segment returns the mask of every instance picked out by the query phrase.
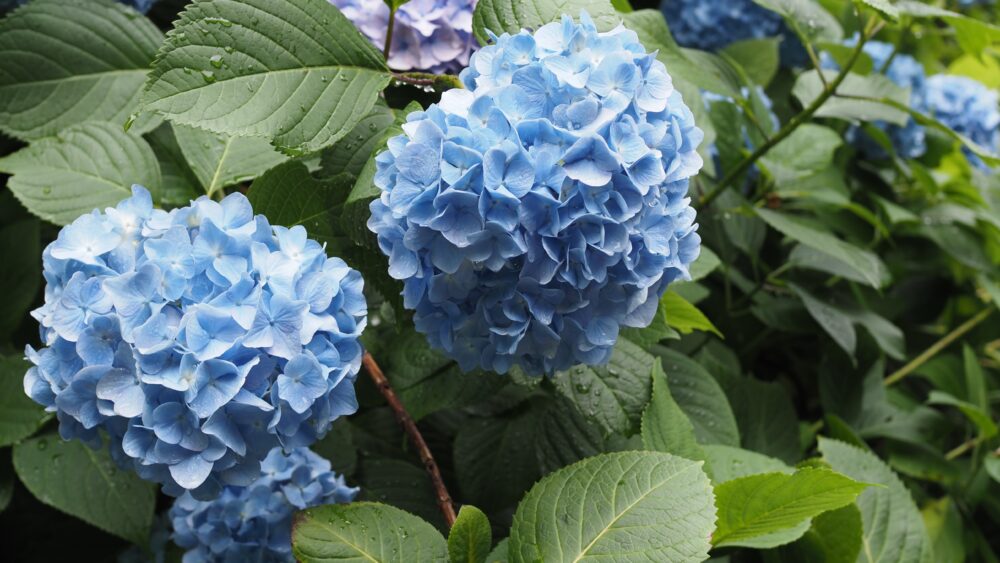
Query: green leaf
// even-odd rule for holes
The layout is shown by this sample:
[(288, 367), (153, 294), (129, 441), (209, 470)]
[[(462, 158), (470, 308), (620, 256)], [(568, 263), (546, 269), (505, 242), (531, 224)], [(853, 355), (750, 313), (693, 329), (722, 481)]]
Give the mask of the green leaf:
[(148, 188), (156, 201), (160, 183), (160, 169), (155, 155), (146, 141), (137, 135), (124, 132), (120, 126), (108, 123), (91, 122), (73, 126), (52, 137), (43, 138), (16, 152), (0, 159), (0, 171), (14, 175), (8, 181), (8, 186), (20, 202), (34, 214), (57, 225), (65, 225), (96, 208), (111, 207), (131, 195), (131, 185), (138, 184)]
[(374, 156), (383, 143), (387, 132), (396, 120), (393, 112), (388, 106), (381, 102), (375, 104), (369, 113), (355, 125), (353, 130), (332, 146), (322, 151), (321, 162), (323, 175), (333, 175), (346, 172), (358, 177), (368, 160)]
[(464, 505), (460, 510), (447, 540), (450, 563), (485, 563), (490, 552), (492, 544), (492, 532), (488, 518), (483, 512), (471, 505)]
[(715, 518), (712, 490), (700, 463), (658, 452), (623, 452), (597, 456), (577, 463), (545, 477), (527, 494), (518, 507), (511, 530), (509, 549), (513, 561), (543, 561), (550, 563), (591, 560), (615, 562), (638, 561), (669, 561), (676, 563), (703, 561), (708, 557), (709, 540)]
[(968, 343), (963, 343), (963, 357), (966, 397), (969, 402), (983, 412), (989, 412), (989, 404), (986, 383), (982, 368), (974, 350)]
[(491, 44), (487, 30), (499, 35), (505, 32), (516, 34), (522, 29), (536, 30), (547, 23), (558, 21), (564, 14), (578, 20), (581, 11), (586, 10), (597, 26), (599, 31), (608, 31), (620, 24), (621, 18), (609, 0), (561, 0), (541, 2), (533, 0), (480, 0), (476, 5), (473, 16), (473, 33), (481, 45)]
[[(835, 95), (825, 101), (813, 116), (836, 118), (852, 121), (882, 121), (902, 126), (908, 122), (909, 116), (906, 111), (898, 109), (895, 105), (887, 104), (880, 100), (887, 99), (904, 106), (909, 105), (909, 93), (883, 74), (860, 75), (850, 72), (838, 87)], [(803, 106), (808, 106), (820, 96), (825, 87), (816, 69), (800, 74), (793, 89), (793, 94)], [(830, 70), (823, 70), (827, 82), (834, 80), (838, 73)], [(871, 99), (858, 99), (847, 96), (858, 96)]]
[(843, 143), (841, 136), (829, 128), (813, 124), (804, 124), (794, 130), (792, 134), (778, 144), (761, 159), (760, 164), (775, 180), (779, 184), (796, 182), (812, 174), (828, 168), (832, 163), (835, 152)]
[(188, 5), (157, 55), (143, 95), (143, 110), (158, 112), (173, 122), (191, 125), (230, 135), (254, 135), (266, 137), (285, 152), (296, 154), (312, 152), (338, 141), (366, 116), (375, 103), (379, 92), (391, 81), (382, 56), (334, 6), (324, 0), (249, 0), (242, 2), (211, 0)]
[(505, 538), (500, 541), (489, 555), (487, 559), (487, 563), (508, 563), (508, 551), (509, 539)]
[(735, 417), (726, 395), (715, 379), (701, 365), (680, 353), (661, 346), (655, 346), (649, 350), (660, 359), (669, 385), (670, 392), (692, 425), (695, 437), (700, 444), (720, 444), (735, 446), (740, 445), (740, 438)]
[[(426, 470), (418, 464), (398, 459), (379, 458), (368, 455), (360, 460), (357, 478), (361, 491), (357, 500), (376, 502), (392, 506), (415, 515), (437, 526), (443, 526), (444, 522), (437, 504), (432, 483)], [(399, 444), (405, 447), (405, 442)]]
[[(0, 20), (0, 130), (17, 138), (28, 140), (55, 135), (67, 127), (89, 121), (108, 121), (120, 126), (135, 109), (149, 65), (164, 37), (151, 22), (130, 8), (108, 0), (35, 0)], [(137, 125), (137, 129), (148, 130), (154, 123), (148, 120)]]
[(776, 472), (790, 474), (794, 472), (793, 468), (779, 460), (750, 450), (717, 444), (702, 446), (706, 456), (706, 465), (710, 470), (710, 476), (713, 483), (718, 484), (755, 474)]
[(753, 83), (766, 87), (775, 76), (780, 66), (779, 47), (781, 38), (761, 38), (759, 39), (748, 39), (731, 43), (722, 49), (721, 53), (734, 61), (742, 68)]
[(265, 215), (272, 224), (288, 227), (303, 224), (310, 238), (334, 247), (344, 243), (344, 237), (339, 231), (337, 221), (343, 200), (353, 183), (353, 178), (346, 174), (322, 180), (318, 180), (309, 174), (306, 165), (298, 161), (291, 161), (270, 170), (253, 183), (247, 195), (255, 213)]
[(242, 182), (253, 180), (268, 170), (287, 160), (288, 156), (278, 153), (263, 137), (243, 137), (218, 134), (194, 127), (182, 125), (174, 125), (174, 131), (177, 142), (188, 164), (200, 183), (204, 194), (211, 196), (223, 188)]
[(25, 360), (15, 357), (0, 357), (0, 447), (11, 445), (32, 435), (46, 419), (47, 415), (43, 408), (25, 395), (23, 382), (25, 374), (30, 366)]
[(691, 422), (680, 408), (672, 395), (660, 362), (654, 362), (652, 374), (652, 397), (642, 416), (641, 432), (642, 442), (647, 450), (663, 452), (694, 460), (705, 460), (705, 454), (696, 440)]
[(0, 460), (0, 514), (9, 506), (12, 499), (15, 483), (15, 477), (11, 459), (9, 455), (4, 455)]
[(887, 269), (878, 256), (872, 253), (845, 242), (797, 217), (764, 208), (756, 208), (756, 213), (769, 225), (783, 234), (805, 245), (828, 254), (839, 260), (859, 273), (869, 285), (876, 288), (881, 287), (881, 281), (888, 278)]
[[(6, 340), (9, 335), (14, 332), (27, 316), (27, 311), (33, 304), (42, 280), (41, 273), (40, 222), (31, 216), (12, 221), (0, 227), (0, 256), (3, 256), (4, 267), (0, 271), (0, 294), (3, 298), (0, 302), (0, 340)], [(2, 205), (18, 206), (10, 192), (5, 192), (2, 198)]]
[[(766, 382), (736, 374), (724, 376), (714, 374), (727, 395), (739, 428), (742, 447), (775, 457), (789, 463), (796, 463), (801, 455), (799, 442), (798, 423), (794, 408), (787, 393), (779, 382)], [(746, 400), (750, 396), (754, 400)]]
[(551, 380), (560, 394), (567, 398), (587, 419), (593, 421), (608, 434), (615, 432), (630, 434), (638, 425), (651, 392), (650, 374), (655, 360), (652, 356), (625, 339), (619, 339), (607, 366), (578, 365), (567, 371), (557, 373)]
[(557, 397), (551, 400), (535, 400), (533, 408), (540, 410), (534, 437), (536, 457), (543, 475), (584, 459), (602, 453), (635, 448), (625, 447), (620, 434), (613, 434), (606, 437), (601, 428), (589, 421), (565, 398)]
[(803, 288), (793, 284), (789, 284), (790, 288), (800, 297), (810, 315), (823, 329), (847, 354), (853, 358), (856, 346), (856, 333), (851, 318), (836, 307), (813, 296)]
[(1000, 40), (1000, 27), (983, 20), (966, 16), (931, 5), (911, 0), (896, 0), (895, 5), (899, 13), (915, 18), (940, 18), (956, 29), (955, 38), (964, 51), (979, 58), (990, 45)]
[(94, 450), (77, 441), (63, 441), (57, 435), (51, 434), (30, 439), (13, 446), (13, 461), (18, 477), (30, 492), (43, 503), (83, 520), (105, 531), (141, 545), (148, 540), (154, 513), (156, 490), (154, 484), (141, 480), (132, 470), (119, 470), (104, 447)]
[(707, 317), (696, 307), (672, 290), (667, 290), (661, 298), (660, 306), (669, 326), (684, 334), (689, 334), (696, 330), (701, 331), (712, 332), (721, 338), (723, 336)]
[(960, 410), (965, 417), (976, 426), (980, 437), (984, 439), (990, 438), (998, 434), (998, 426), (992, 419), (988, 411), (982, 409), (976, 405), (959, 399), (947, 393), (938, 390), (934, 390), (930, 392), (927, 403), (933, 405), (945, 405), (954, 407)]
[(919, 512), (907, 488), (883, 461), (871, 453), (838, 441), (820, 437), (818, 446), (823, 458), (834, 470), (859, 481), (884, 485), (883, 487), (870, 487), (858, 496), (857, 505), (861, 511), (864, 527), (863, 546), (858, 560), (865, 563), (914, 562), (928, 562), (933, 560), (931, 543)]
[(703, 245), (700, 250), (698, 258), (691, 264), (690, 269), (691, 281), (698, 281), (704, 278), (717, 269), (721, 262), (718, 256), (709, 248)]
[(178, 143), (172, 125), (165, 122), (158, 127), (144, 136), (156, 155), (161, 169), (161, 180), (160, 203), (165, 206), (179, 206), (186, 205), (203, 193), (198, 180), (194, 173), (190, 168)]
[(296, 513), (292, 525), (292, 551), (297, 561), (305, 563), (336, 560), (343, 561), (367, 561), (383, 563), (414, 561), (448, 562), (448, 549), (446, 541), (432, 525), (411, 514), (391, 506), (365, 502), (318, 506)]
[(464, 497), (478, 506), (491, 510), (513, 507), (540, 475), (534, 442), (536, 436), (538, 421), (536, 413), (527, 410), (510, 417), (475, 420), (461, 428), (454, 442), (453, 454), (457, 480)]
[(826, 42), (839, 43), (843, 37), (843, 31), (838, 21), (815, 0), (754, 0), (755, 3), (776, 12), (784, 17), (786, 21), (813, 42), (825, 41)]
[(811, 527), (800, 540), (779, 548), (781, 561), (795, 562), (854, 563), (858, 560), (862, 542), (862, 521), (860, 512), (856, 506), (852, 504), (836, 510), (826, 512), (813, 519)]
[(812, 518), (826, 511), (837, 509), (852, 503), (867, 486), (833, 471), (817, 468), (803, 468), (790, 475), (782, 473), (767, 473), (742, 477), (724, 482), (715, 487), (716, 502), (719, 512), (717, 527), (712, 539), (714, 547), (735, 546), (769, 548), (794, 541), (806, 531), (800, 527), (805, 523), (807, 529)]
[[(823, 272), (857, 282), (868, 284), (869, 280), (863, 273), (853, 268), (849, 265), (825, 252), (803, 244), (798, 244), (792, 250), (788, 257), (787, 262), (798, 268), (804, 268)], [(891, 281), (887, 268), (878, 272), (884, 276), (879, 283), (879, 287), (883, 287)]]
[(855, 0), (855, 3), (866, 6), (874, 10), (878, 13), (885, 19), (891, 22), (896, 22), (900, 16), (900, 10), (889, 1), (891, 0)]
[(933, 549), (937, 563), (961, 563), (967, 560), (965, 533), (965, 525), (953, 499), (948, 496), (943, 498), (931, 501), (925, 505), (921, 512), (924, 521), (933, 544)]

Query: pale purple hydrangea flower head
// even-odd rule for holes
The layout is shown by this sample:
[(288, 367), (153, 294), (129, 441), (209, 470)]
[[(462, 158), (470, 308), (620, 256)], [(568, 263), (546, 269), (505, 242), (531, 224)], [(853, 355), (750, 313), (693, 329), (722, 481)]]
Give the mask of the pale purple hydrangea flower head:
[[(472, 34), (472, 15), (477, 0), (411, 0), (399, 8), (396, 15), (391, 49), (388, 60), (389, 67), (401, 71), (456, 72), (468, 64), (470, 54), (478, 45)], [(389, 9), (383, 0), (330, 0), (380, 50), (384, 47), (389, 17)]]

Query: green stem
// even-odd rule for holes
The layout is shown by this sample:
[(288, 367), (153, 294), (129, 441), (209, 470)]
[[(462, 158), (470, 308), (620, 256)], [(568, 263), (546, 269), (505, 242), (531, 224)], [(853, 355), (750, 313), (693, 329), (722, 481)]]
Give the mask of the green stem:
[(921, 366), (956, 340), (970, 331), (989, 317), (995, 309), (990, 306), (960, 325), (933, 344), (918, 356), (898, 370), (889, 375), (884, 381), (884, 386), (889, 386), (899, 381)]
[(390, 10), (386, 36), (383, 52), (385, 60), (388, 61), (390, 55), (396, 12), (396, 8), (390, 6)]
[(408, 72), (406, 73), (393, 73), (393, 78), (398, 81), (410, 85), (422, 87), (432, 87), (439, 92), (454, 88), (463, 88), (464, 86), (457, 76), (446, 74), (441, 75), (421, 72)]

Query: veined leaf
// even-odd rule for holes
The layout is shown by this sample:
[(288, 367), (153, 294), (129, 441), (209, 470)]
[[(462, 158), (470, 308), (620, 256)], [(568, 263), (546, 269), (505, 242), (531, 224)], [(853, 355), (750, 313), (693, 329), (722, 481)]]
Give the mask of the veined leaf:
[(158, 53), (143, 96), (143, 110), (158, 112), (174, 122), (193, 125), (228, 135), (256, 135), (266, 137), (284, 151), (297, 154), (313, 152), (342, 138), (368, 113), (391, 78), (382, 56), (333, 5), (324, 0), (248, 0), (244, 2), (209, 0), (188, 5)]
[(473, 33), (482, 46), (490, 43), (488, 31), (499, 35), (505, 32), (513, 34), (523, 29), (535, 30), (548, 23), (558, 21), (565, 14), (578, 20), (581, 10), (586, 10), (597, 26), (599, 31), (608, 31), (622, 21), (609, 0), (561, 0), (541, 2), (530, 0), (480, 0), (476, 5), (473, 17)]
[(492, 533), (488, 518), (482, 511), (471, 505), (465, 505), (460, 510), (448, 537), (448, 550), (450, 563), (484, 563), (490, 552), (492, 544)]
[(601, 455), (584, 460), (547, 476), (534, 486), (521, 502), (514, 517), (508, 549), (512, 561), (544, 561), (548, 563), (591, 561), (625, 562), (639, 560), (679, 563), (701, 561), (708, 557), (709, 540), (715, 518), (712, 490), (700, 463), (658, 452), (623, 452)]
[(174, 125), (174, 131), (177, 142), (189, 166), (201, 184), (203, 193), (210, 196), (228, 186), (254, 179), (270, 169), (287, 160), (287, 156), (276, 151), (267, 140), (261, 137), (241, 137), (214, 133), (194, 127), (182, 125)]
[(739, 446), (740, 436), (735, 417), (725, 393), (710, 373), (697, 362), (680, 353), (662, 346), (654, 346), (649, 351), (660, 359), (669, 384), (670, 392), (692, 425), (695, 437), (700, 444), (722, 444), (730, 446)]
[(839, 309), (815, 297), (804, 289), (790, 283), (790, 288), (801, 298), (806, 309), (813, 318), (823, 329), (850, 357), (854, 356), (856, 344), (856, 333), (851, 318)]
[(691, 422), (680, 408), (672, 395), (660, 362), (654, 362), (652, 374), (652, 397), (642, 416), (641, 434), (643, 443), (647, 450), (669, 453), (689, 459), (704, 460), (705, 454), (696, 440)]
[[(909, 93), (884, 75), (878, 74), (861, 75), (850, 72), (838, 88), (835, 95), (824, 102), (814, 115), (818, 117), (829, 117), (855, 121), (882, 121), (902, 126), (910, 119), (908, 113), (879, 100), (887, 99), (906, 107), (909, 103)], [(817, 70), (811, 70), (801, 74), (796, 81), (792, 94), (805, 106), (810, 105), (821, 93), (824, 87)], [(836, 77), (837, 71), (823, 70), (828, 83)], [(850, 96), (863, 97), (872, 99), (858, 99)]]
[(961, 47), (968, 53), (978, 57), (992, 43), (1000, 41), (1000, 27), (985, 21), (973, 18), (932, 5), (912, 0), (898, 0), (894, 5), (901, 14), (915, 18), (941, 18), (956, 30), (956, 39)]
[(131, 185), (138, 184), (148, 188), (156, 201), (160, 183), (160, 169), (155, 155), (146, 141), (138, 135), (124, 132), (120, 126), (108, 123), (92, 122), (72, 126), (55, 137), (43, 138), (16, 152), (0, 159), (0, 171), (14, 175), (8, 182), (8, 186), (21, 203), (37, 216), (58, 225), (68, 224), (84, 213), (112, 206), (131, 195)]
[(333, 175), (346, 172), (358, 177), (367, 162), (383, 145), (388, 130), (394, 123), (396, 119), (392, 109), (380, 102), (375, 104), (371, 110), (349, 133), (336, 143), (323, 151), (321, 157), (322, 175)]
[(801, 33), (814, 42), (822, 41), (837, 43), (843, 38), (843, 31), (838, 21), (815, 0), (754, 0), (754, 2), (783, 16), (790, 25), (798, 28)]
[[(72, 125), (90, 121), (108, 121), (120, 126), (135, 109), (150, 64), (163, 37), (159, 30), (147, 19), (130, 8), (109, 0), (35, 0), (0, 20), (0, 130), (17, 138), (30, 140), (53, 135)], [(145, 120), (137, 124), (136, 130), (150, 130), (154, 120)]]
[(716, 444), (702, 446), (706, 456), (706, 462), (713, 483), (717, 485), (735, 479), (761, 473), (779, 473), (792, 474), (795, 470), (780, 460), (753, 451), (740, 448)]
[(697, 308), (674, 291), (668, 289), (661, 298), (660, 306), (669, 326), (684, 334), (689, 334), (695, 330), (715, 333), (721, 339), (722, 335), (710, 320)]
[(960, 400), (949, 394), (938, 390), (930, 391), (928, 400), (928, 404), (937, 405), (945, 405), (955, 407), (965, 415), (967, 419), (975, 425), (981, 437), (988, 439), (998, 434), (998, 428), (988, 412), (969, 402)]

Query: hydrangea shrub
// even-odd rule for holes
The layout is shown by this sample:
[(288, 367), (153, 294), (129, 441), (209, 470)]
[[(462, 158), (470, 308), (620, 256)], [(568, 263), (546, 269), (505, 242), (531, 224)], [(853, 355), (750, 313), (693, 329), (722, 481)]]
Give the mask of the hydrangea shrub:
[(42, 348), (25, 350), (33, 366), (24, 377), (24, 392), (58, 416), (61, 436), (99, 446), (103, 429), (114, 459), (176, 496), (190, 490), (197, 497), (212, 497), (226, 485), (247, 485), (258, 476), (260, 461), (277, 445), (291, 448), (309, 445), (322, 436), (333, 419), (357, 410), (353, 384), (360, 367), (362, 351), (358, 338), (367, 321), (361, 276), (338, 258), (327, 258), (322, 245), (308, 239), (303, 227), (272, 227), (264, 216), (255, 216), (245, 196), (235, 192), (219, 203), (204, 197), (170, 212), (154, 209), (148, 190), (134, 186), (133, 196), (102, 214), (96, 210), (67, 225), (44, 251), (45, 304), (32, 313), (41, 325)]
[(580, 363), (606, 363), (622, 326), (648, 326), (667, 284), (686, 277), (700, 246), (694, 210), (689, 206), (688, 181), (703, 165), (696, 149), (703, 137), (666, 70), (625, 27), (600, 34), (585, 12), (576, 24), (569, 16), (531, 32), (503, 35), (476, 53), (460, 76), (467, 89), (445, 91), (439, 104), (409, 115), (402, 135), (389, 140), (388, 149), (378, 156), (375, 182), (383, 194), (372, 203), (369, 225), (389, 259), (390, 275), (405, 282), (404, 304), (415, 311), (414, 323), (433, 345), (457, 360), (465, 371), (478, 367), (503, 373), (515, 365), (532, 374), (549, 373)]

